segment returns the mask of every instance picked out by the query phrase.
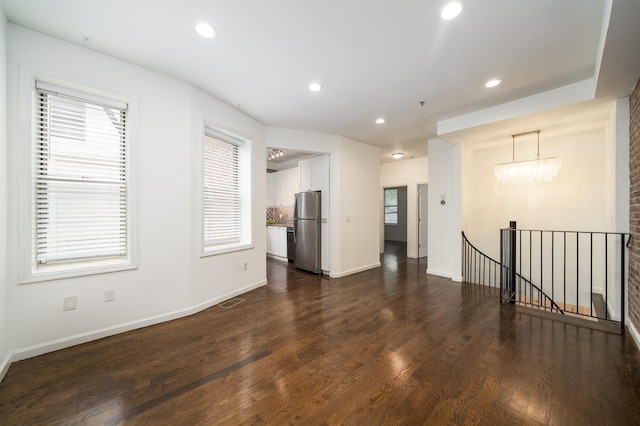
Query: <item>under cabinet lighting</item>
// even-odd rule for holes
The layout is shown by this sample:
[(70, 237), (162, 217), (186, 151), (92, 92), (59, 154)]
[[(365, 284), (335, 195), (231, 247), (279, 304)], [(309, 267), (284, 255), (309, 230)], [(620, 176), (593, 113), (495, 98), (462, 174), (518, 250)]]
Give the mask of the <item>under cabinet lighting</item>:
[(398, 159), (402, 158), (404, 154), (400, 152), (396, 153), (394, 153), (391, 155), (394, 159)]
[(491, 79), (485, 83), (485, 87), (488, 88), (492, 88), (497, 86), (503, 81), (499, 79)]
[(386, 120), (383, 118), (379, 118), (375, 120), (376, 124), (384, 124)]

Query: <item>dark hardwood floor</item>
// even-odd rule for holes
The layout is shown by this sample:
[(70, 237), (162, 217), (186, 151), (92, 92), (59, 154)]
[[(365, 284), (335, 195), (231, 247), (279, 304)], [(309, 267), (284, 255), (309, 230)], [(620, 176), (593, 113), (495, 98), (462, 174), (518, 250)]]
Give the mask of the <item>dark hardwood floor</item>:
[(147, 425), (351, 424), (356, 425), (399, 424), (483, 424), (640, 425), (640, 356), (629, 336), (597, 331), (523, 313), (508, 306), (500, 306), (496, 290), (426, 275), (426, 260), (405, 259), (402, 248), (388, 249), (379, 268), (339, 279), (330, 279), (295, 270), (283, 262), (268, 260), (268, 285), (241, 296), (245, 301), (230, 308), (214, 307), (193, 316), (14, 363), (0, 386), (0, 425), (66, 424)]

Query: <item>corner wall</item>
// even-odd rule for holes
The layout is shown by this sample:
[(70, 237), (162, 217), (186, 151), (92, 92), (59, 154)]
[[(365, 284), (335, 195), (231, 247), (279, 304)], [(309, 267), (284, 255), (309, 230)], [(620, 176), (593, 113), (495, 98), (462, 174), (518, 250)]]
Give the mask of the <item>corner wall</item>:
[(632, 238), (630, 249), (629, 260), (628, 301), (628, 316), (630, 329), (638, 347), (640, 347), (640, 336), (638, 332), (640, 325), (640, 80), (636, 85), (630, 97), (629, 152), (630, 194), (629, 219)]
[(461, 239), (462, 226), (461, 222), (462, 178), (462, 150), (460, 145), (451, 145), (440, 138), (429, 140), (428, 175), (429, 186), (428, 201), (428, 250), (429, 256), (427, 273), (450, 278), (455, 281), (462, 281), (461, 256)]
[(7, 85), (7, 54), (6, 50), (7, 42), (7, 21), (4, 11), (0, 4), (0, 382), (4, 376), (9, 366), (9, 350), (8, 317), (7, 312), (9, 306), (7, 292), (8, 283), (7, 264), (8, 246), (7, 242), (8, 208), (8, 184), (7, 159), (8, 151), (7, 128), (7, 95), (6, 91)]

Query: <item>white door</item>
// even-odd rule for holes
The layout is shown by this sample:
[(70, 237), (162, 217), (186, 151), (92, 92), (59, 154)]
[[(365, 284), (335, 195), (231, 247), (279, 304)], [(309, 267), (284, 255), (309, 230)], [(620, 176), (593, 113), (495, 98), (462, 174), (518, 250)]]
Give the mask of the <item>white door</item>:
[(418, 225), (419, 233), (418, 240), (419, 244), (418, 257), (420, 258), (428, 256), (428, 229), (427, 225), (428, 211), (428, 184), (423, 184), (418, 186), (418, 204), (419, 208), (418, 217)]

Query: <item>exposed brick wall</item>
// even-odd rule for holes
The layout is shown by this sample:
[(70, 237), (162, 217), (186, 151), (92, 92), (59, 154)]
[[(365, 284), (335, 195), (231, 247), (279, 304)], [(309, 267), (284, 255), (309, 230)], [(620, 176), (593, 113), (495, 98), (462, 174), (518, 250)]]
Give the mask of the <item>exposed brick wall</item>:
[(633, 237), (629, 258), (629, 286), (628, 290), (629, 312), (629, 316), (636, 329), (640, 329), (640, 80), (632, 93), (630, 99), (630, 150), (629, 154), (630, 168), (630, 231)]

